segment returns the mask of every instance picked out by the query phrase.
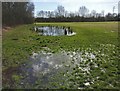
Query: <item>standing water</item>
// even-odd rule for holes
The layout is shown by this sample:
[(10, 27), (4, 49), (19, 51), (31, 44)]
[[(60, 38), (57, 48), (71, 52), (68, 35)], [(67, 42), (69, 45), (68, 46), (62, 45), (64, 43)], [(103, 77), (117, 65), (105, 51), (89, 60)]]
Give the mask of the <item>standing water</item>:
[[(95, 56), (91, 53), (85, 53), (84, 56), (82, 52), (67, 52), (63, 50), (63, 51), (56, 53), (42, 51), (37, 53), (33, 53), (29, 60), (24, 64), (17, 68), (15, 68), (14, 67), (13, 72), (10, 72), (8, 71), (12, 69), (7, 70), (7, 74), (9, 72), (9, 77), (6, 77), (7, 80), (9, 80), (9, 84), (10, 88), (16, 87), (23, 88), (58, 88), (59, 86), (58, 87), (54, 86), (55, 84), (64, 85), (64, 82), (69, 78), (65, 75), (67, 71), (68, 75), (70, 71), (71, 73), (72, 71), (72, 69), (77, 65), (85, 62), (86, 60), (86, 58), (93, 59), (95, 59)], [(81, 67), (80, 69), (89, 73), (91, 67), (87, 66), (83, 68)], [(5, 85), (5, 83), (7, 82), (3, 81)], [(13, 81), (13, 83), (10, 82)], [(15, 70), (16, 69), (18, 70)], [(15, 76), (12, 76), (13, 75)]]
[(39, 27), (34, 27), (34, 31), (38, 32), (40, 35), (49, 36), (59, 36), (64, 35), (71, 36), (76, 34), (75, 31), (74, 33), (70, 27), (65, 27), (51, 26), (41, 26)]

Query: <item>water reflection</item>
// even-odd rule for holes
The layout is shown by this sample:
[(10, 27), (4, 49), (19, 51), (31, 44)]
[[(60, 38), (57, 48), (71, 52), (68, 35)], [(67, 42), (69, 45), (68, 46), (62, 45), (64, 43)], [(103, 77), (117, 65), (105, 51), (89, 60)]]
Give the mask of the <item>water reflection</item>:
[[(93, 53), (88, 53), (86, 52), (84, 56), (83, 56), (81, 52), (66, 52), (64, 51), (57, 53), (54, 54), (50, 52), (47, 53), (43, 51), (39, 52), (41, 53), (33, 53), (33, 54), (30, 58), (30, 62), (25, 65), (27, 66), (23, 66), (22, 69), (24, 69), (24, 71), (28, 74), (30, 75), (27, 77), (31, 78), (31, 75), (33, 79), (34, 77), (39, 79), (40, 76), (45, 76), (47, 80), (48, 78), (49, 80), (50, 75), (53, 75), (60, 71), (62, 72), (66, 72), (64, 71), (69, 70), (82, 62), (84, 62), (88, 59), (95, 59), (95, 55), (91, 54)], [(83, 70), (89, 70), (89, 66), (88, 68), (82, 69)], [(42, 79), (43, 81), (46, 79)]]
[[(55, 77), (53, 76), (61, 72), (65, 72), (66, 70), (70, 70), (70, 68), (69, 67), (65, 67), (65, 64), (70, 65), (71, 59), (66, 53), (62, 52), (54, 54), (50, 52), (48, 53), (47, 53), (43, 51), (39, 52), (41, 53), (33, 53), (33, 54), (30, 58), (29, 63), (26, 63), (23, 67), (22, 65), (21, 69), (26, 76), (25, 77), (21, 82), (21, 84), (22, 82), (25, 86), (26, 84), (33, 85), (38, 81), (40, 81), (41, 85), (40, 84), (40, 88), (45, 87), (42, 85), (50, 85), (49, 83), (52, 77)], [(51, 81), (54, 82), (54, 80)]]
[[(56, 81), (61, 84), (62, 84), (61, 80), (62, 81), (64, 82), (68, 77), (63, 74), (67, 72), (68, 73), (72, 72), (72, 69), (78, 65), (82, 64), (87, 62), (88, 58), (89, 59), (91, 60), (89, 62), (93, 62), (91, 61), (96, 58), (94, 54), (86, 52), (84, 53), (79, 51), (75, 52), (69, 51), (67, 52), (63, 50), (64, 51), (57, 52), (59, 53), (55, 53), (49, 52), (41, 51), (37, 53), (33, 52), (31, 57), (30, 55), (30, 57), (29, 61), (28, 61), (24, 64), (20, 66), (18, 71), (17, 73), (15, 72), (16, 75), (22, 76), (22, 80), (21, 78), (18, 85), (18, 83), (15, 83), (22, 88), (34, 88), (31, 86), (38, 86), (36, 85), (40, 86), (36, 88), (45, 88), (49, 86), (51, 86), (51, 88), (57, 88), (52, 86), (54, 85), (49, 84), (52, 83), (50, 82), (55, 83)], [(85, 72), (90, 73), (90, 66), (88, 65), (84, 67), (79, 66), (79, 68), (80, 70)], [(97, 67), (97, 65), (98, 64), (94, 63), (95, 67)], [(14, 84), (9, 83), (12, 85), (14, 86)], [(11, 75), (13, 74), (12, 72)], [(88, 84), (87, 82), (86, 84)]]
[(40, 74), (44, 75), (45, 74), (49, 72), (57, 70), (61, 68), (62, 68), (63, 64), (64, 66), (63, 62), (67, 63), (65, 64), (71, 64), (69, 63), (70, 61), (70, 57), (65, 53), (59, 53), (55, 54), (43, 52), (39, 53), (38, 52), (38, 56), (36, 53), (33, 53), (32, 57), (31, 55), (31, 63), (32, 69), (35, 75), (36, 76)]
[(66, 26), (61, 27), (55, 26), (41, 26), (39, 27), (34, 27), (34, 30), (40, 34), (40, 35), (49, 36), (57, 36), (66, 35), (71, 36), (76, 34), (75, 31), (74, 33), (70, 27), (64, 27)]

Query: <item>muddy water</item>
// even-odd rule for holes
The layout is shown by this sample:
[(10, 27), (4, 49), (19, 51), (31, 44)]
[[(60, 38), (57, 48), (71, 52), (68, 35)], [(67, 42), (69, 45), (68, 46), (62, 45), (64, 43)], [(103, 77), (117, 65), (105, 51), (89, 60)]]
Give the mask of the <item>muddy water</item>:
[[(84, 62), (86, 58), (90, 58), (93, 59), (96, 57), (91, 53), (87, 53), (83, 56), (81, 52), (67, 52), (63, 51), (56, 53), (41, 51), (42, 52), (34, 53), (34, 51), (32, 55), (26, 63), (22, 65), (18, 68), (14, 68), (12, 72), (10, 68), (7, 72), (6, 70), (6, 74), (3, 74), (7, 76), (8, 71), (9, 73), (9, 79), (8, 77), (9, 83), (8, 83), (11, 89), (12, 88), (16, 87), (23, 88), (45, 88), (50, 86), (50, 88), (55, 88), (57, 87), (53, 87), (50, 83), (52, 83), (56, 82), (60, 84), (62, 84), (66, 79), (67, 78), (63, 76), (63, 73), (70, 72), (72, 69), (76, 64), (80, 64), (80, 62)], [(13, 74), (15, 74), (22, 77), (18, 82), (10, 83), (14, 81), (14, 79), (12, 77)], [(89, 70), (88, 66), (86, 69), (82, 69), (85, 70)], [(5, 80), (7, 78), (6, 76)], [(84, 56), (84, 59), (83, 57)]]

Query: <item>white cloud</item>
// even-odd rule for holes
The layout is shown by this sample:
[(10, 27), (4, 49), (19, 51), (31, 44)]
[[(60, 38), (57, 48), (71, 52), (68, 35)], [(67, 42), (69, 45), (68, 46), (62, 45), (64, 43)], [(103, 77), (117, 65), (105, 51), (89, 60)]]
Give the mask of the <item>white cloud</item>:
[(112, 7), (115, 6), (117, 7), (117, 2), (120, 0), (113, 0), (115, 1), (111, 0), (57, 0), (61, 2), (58, 3), (64, 6), (66, 10), (71, 11), (78, 11), (79, 7), (82, 6), (86, 6), (89, 10), (90, 8), (90, 11), (94, 9), (98, 11), (98, 12), (102, 12), (100, 11), (105, 10), (107, 12), (112, 12)]
[(60, 2), (62, 6), (63, 5), (67, 10), (72, 11), (78, 11), (79, 7), (82, 6), (86, 6), (90, 11), (94, 9), (95, 10), (98, 12), (102, 12), (100, 11), (105, 10), (106, 13), (111, 12), (112, 12), (113, 5), (114, 6), (116, 6), (116, 11), (117, 9), (117, 8), (119, 0), (62, 0), (62, 2)]
[(95, 10), (98, 12), (102, 12), (100, 11), (105, 10), (107, 14), (107, 12), (112, 12), (112, 10), (113, 6), (117, 6), (115, 7), (119, 6), (117, 5), (119, 1), (120, 0), (33, 0), (31, 1), (38, 2), (46, 2), (44, 3), (54, 2), (58, 4), (59, 5), (63, 5), (67, 11), (78, 11), (79, 7), (82, 6), (86, 6), (90, 11), (94, 9)]

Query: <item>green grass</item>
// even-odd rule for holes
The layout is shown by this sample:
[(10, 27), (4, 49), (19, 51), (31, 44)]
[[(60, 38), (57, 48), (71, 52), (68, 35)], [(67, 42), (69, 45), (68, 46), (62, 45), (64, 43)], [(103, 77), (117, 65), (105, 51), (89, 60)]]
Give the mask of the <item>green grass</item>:
[[(118, 40), (118, 23), (116, 22), (75, 22), (71, 23), (37, 23), (37, 26), (45, 26), (49, 25), (60, 26), (70, 26), (73, 30), (73, 31), (77, 33), (75, 36), (41, 36), (37, 33), (33, 31), (29, 30), (35, 24), (17, 26), (8, 31), (3, 31), (3, 39), (2, 44), (3, 48), (2, 50), (2, 54), (3, 62), (2, 60), (3, 66), (3, 70), (8, 69), (6, 68), (18, 66), (27, 61), (34, 50), (34, 52), (37, 52), (43, 50), (45, 50), (45, 47), (51, 48), (52, 52), (56, 52), (60, 50), (61, 49), (63, 49), (67, 51), (75, 51), (79, 49), (83, 51), (87, 51), (96, 55), (96, 59), (94, 60), (93, 60), (98, 66), (99, 64), (99, 68), (95, 68), (93, 63), (90, 63), (92, 71), (91, 69), (90, 75), (87, 74), (86, 76), (83, 76), (82, 72), (77, 65), (71, 73), (72, 74), (66, 74), (69, 76), (68, 81), (68, 82), (65, 82), (63, 87), (61, 86), (60, 88), (76, 88), (80, 87), (77, 85), (84, 86), (83, 81), (84, 83), (87, 78), (91, 79), (95, 78), (95, 80), (96, 80), (94, 84), (92, 84), (90, 88), (98, 88), (96, 89), (103, 88), (110, 88), (114, 89), (119, 87), (118, 84), (117, 74), (118, 70), (117, 68), (118, 66), (118, 56), (117, 52)], [(88, 65), (86, 64), (89, 64), (90, 59), (88, 59), (86, 63), (82, 63), (79, 65), (84, 67)], [(14, 80), (19, 81), (19, 77), (13, 75)], [(104, 68), (106, 71), (106, 73), (102, 73), (100, 68)], [(56, 86), (54, 82), (53, 84), (57, 87), (57, 85), (60, 86), (59, 83), (55, 83), (57, 84)], [(110, 82), (114, 87), (108, 86)], [(101, 77), (97, 80), (96, 78), (97, 76)], [(80, 73), (82, 74), (75, 74), (76, 72)], [(101, 55), (105, 53), (105, 56)], [(70, 80), (71, 84), (67, 84), (69, 83)], [(85, 87), (88, 88), (90, 87)]]
[[(72, 50), (80, 48), (85, 48), (90, 47), (94, 49), (98, 48), (99, 44), (110, 44), (117, 45), (118, 42), (117, 37), (118, 37), (117, 32), (118, 34), (117, 22), (90, 22), (84, 23), (86, 22), (78, 23), (72, 22), (74, 23), (37, 23), (37, 26), (42, 26), (42, 25), (46, 26), (46, 25), (65, 26), (70, 26), (73, 30), (73, 31), (77, 33), (77, 35), (73, 36), (55, 36), (57, 37), (51, 36), (41, 36), (39, 35), (35, 32), (28, 30), (35, 24), (29, 25), (23, 25), (13, 28), (10, 30), (6, 32), (3, 31), (3, 44), (2, 42), (3, 48), (3, 67), (6, 68), (10, 67), (11, 66), (16, 66), (20, 64), (26, 60), (33, 51), (40, 51), (43, 47), (47, 47), (51, 49), (56, 52), (57, 51), (61, 48), (67, 50)], [(110, 32), (113, 31), (115, 32)]]

